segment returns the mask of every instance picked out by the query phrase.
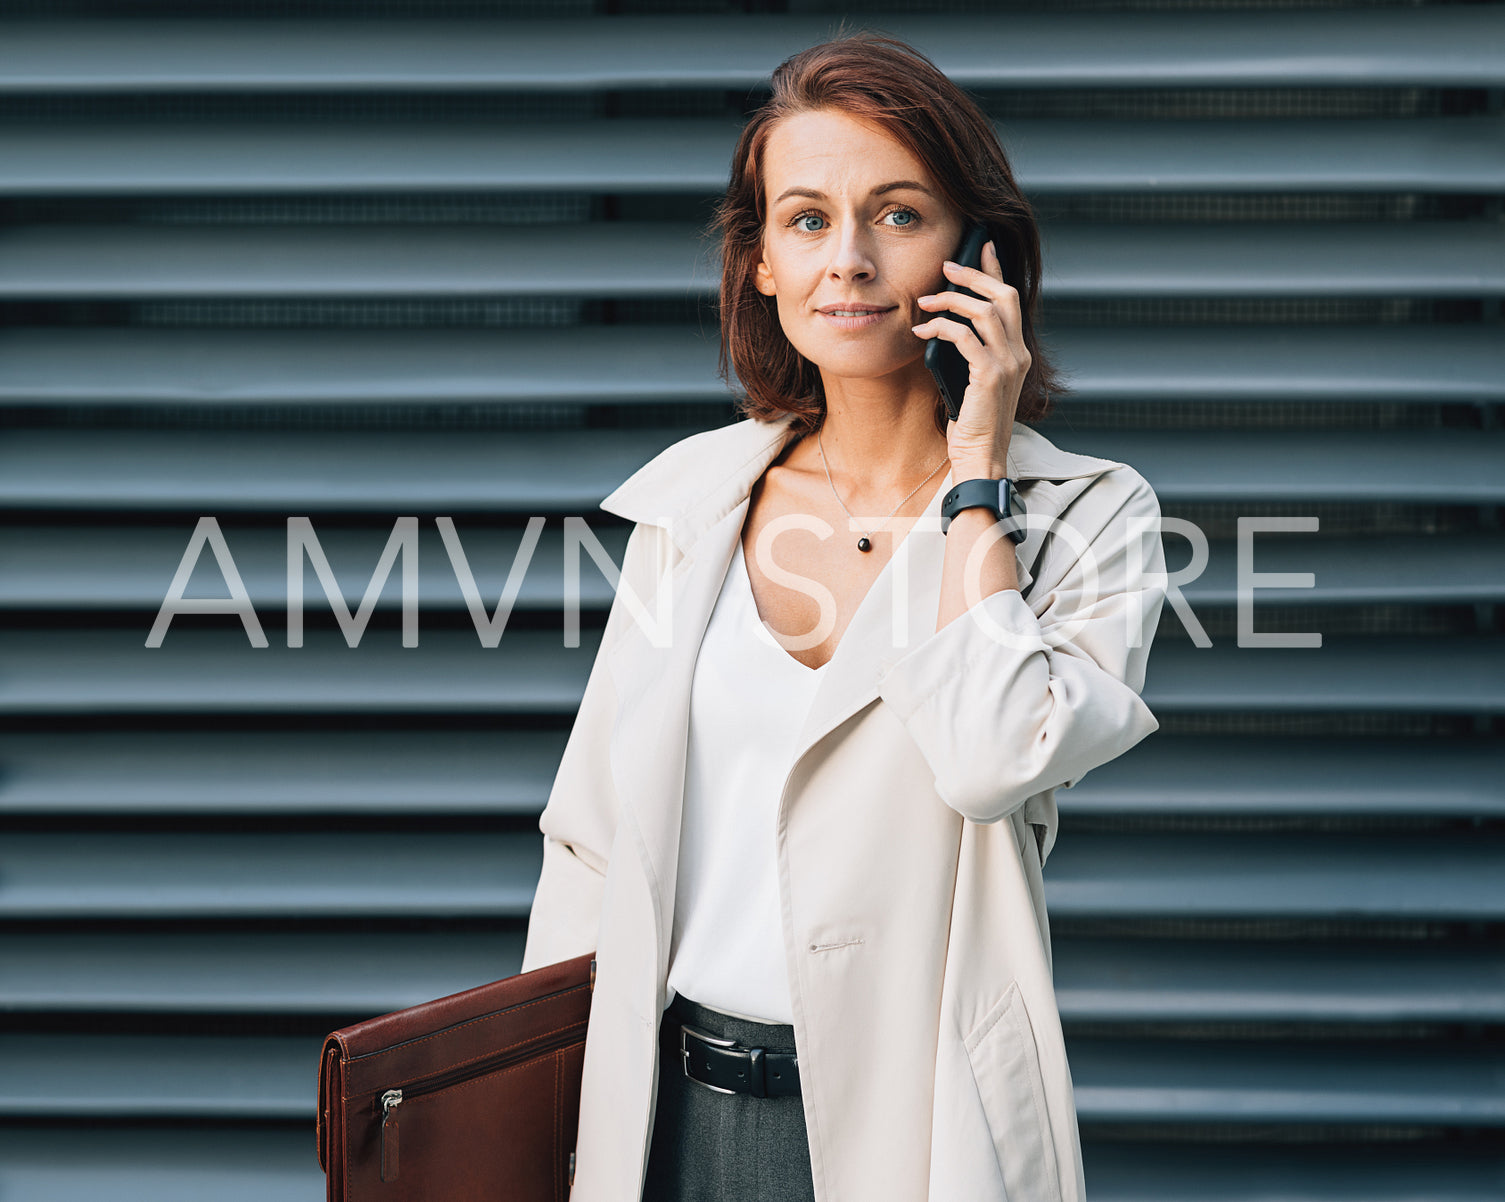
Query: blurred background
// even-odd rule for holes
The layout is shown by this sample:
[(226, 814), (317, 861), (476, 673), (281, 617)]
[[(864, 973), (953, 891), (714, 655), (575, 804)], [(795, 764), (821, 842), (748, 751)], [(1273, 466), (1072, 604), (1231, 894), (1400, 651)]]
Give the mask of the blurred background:
[[(736, 135), (776, 63), (848, 19), (908, 39), (981, 100), (1044, 224), (1046, 337), (1077, 390), (1042, 429), (1065, 448), (1127, 460), (1211, 543), (1207, 567), (1165, 611), (1145, 691), (1162, 731), (1061, 797), (1062, 833), (1046, 874), (1058, 980), (1094, 1202), (1470, 1202), (1505, 1195), (1505, 426), (1505, 110), (1505, 5), (1171, 0), (993, 3), (349, 0), (0, 0), (0, 1130), (0, 1200), (319, 1199), (314, 1110), (320, 1038), (330, 1029), (516, 972), (540, 853), (537, 825), (613, 591), (587, 559), (582, 646), (562, 646), (562, 518), (582, 514), (618, 563), (627, 529), (595, 504), (663, 445), (734, 416), (716, 369), (716, 249), (701, 237)], [(421, 645), (403, 647), (396, 570), (352, 650), (308, 561), (305, 646), (286, 646), (286, 519), (306, 515), (353, 612), (399, 517), (417, 515)], [(233, 614), (179, 615), (155, 650), (146, 638), (200, 517), (215, 517), (270, 645), (256, 649)], [(1319, 532), (1258, 536), (1255, 570), (1315, 574), (1315, 587), (1257, 593), (1256, 631), (1321, 633), (1321, 650), (1239, 648), (1235, 590), (1237, 517), (1318, 517)], [(434, 519), (451, 516), (488, 611), (497, 604), (530, 515), (548, 518), (501, 645), (481, 647)], [(226, 577), (204, 547), (187, 596), (226, 597)], [(1171, 568), (1192, 560), (1193, 543), (1166, 533)]]

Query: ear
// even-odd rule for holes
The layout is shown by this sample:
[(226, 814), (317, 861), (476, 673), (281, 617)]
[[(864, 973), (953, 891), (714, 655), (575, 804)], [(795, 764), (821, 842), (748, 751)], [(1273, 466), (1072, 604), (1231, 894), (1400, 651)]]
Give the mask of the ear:
[(772, 297), (776, 295), (776, 285), (771, 272), (766, 262), (761, 257), (754, 269), (753, 280), (755, 288), (763, 295)]

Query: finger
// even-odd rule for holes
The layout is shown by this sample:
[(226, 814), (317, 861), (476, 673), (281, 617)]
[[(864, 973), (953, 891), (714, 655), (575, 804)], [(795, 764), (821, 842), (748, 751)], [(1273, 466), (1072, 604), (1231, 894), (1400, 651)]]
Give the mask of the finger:
[(1016, 289), (1003, 280), (976, 269), (965, 267), (948, 260), (943, 265), (943, 271), (951, 282), (969, 289), (984, 298), (997, 304), (1003, 312), (1019, 323), (1021, 310), (1019, 295)]
[[(994, 272), (968, 267), (951, 260), (943, 260), (942, 269), (947, 279), (959, 285), (967, 287), (983, 296), (996, 297), (1016, 292), (1002, 277), (1002, 272), (995, 253), (993, 259)], [(987, 267), (989, 257), (985, 249), (983, 264)]]
[[(971, 290), (994, 304), (1005, 315), (1004, 326), (1013, 321), (1014, 328), (1022, 328), (1023, 323), (1019, 305), (1019, 292), (1012, 286), (1004, 281), (976, 268), (966, 268), (948, 259), (942, 268), (953, 283)], [(943, 290), (938, 295), (954, 295)]]
[(1002, 282), (1003, 278), (1001, 265), (994, 242), (990, 240), (985, 243), (982, 264), (984, 271)]
[(917, 304), (926, 309), (948, 309), (974, 321), (985, 320), (990, 316), (998, 316), (997, 302), (986, 298), (972, 297), (956, 291), (944, 291), (917, 299)]
[(994, 303), (953, 292), (943, 292), (928, 300), (917, 302), (922, 309), (940, 309), (954, 312), (970, 320), (980, 341), (990, 346), (1008, 346), (1011, 340), (1002, 317)]
[[(967, 287), (991, 300), (1001, 315), (1003, 332), (1010, 343), (1023, 347), (1022, 312), (1019, 295), (1016, 289), (1001, 279), (975, 269), (967, 268), (948, 260), (943, 266), (945, 273), (956, 283)], [(994, 264), (1002, 275), (994, 250)], [(954, 295), (944, 292), (939, 295)]]
[[(982, 332), (984, 340), (990, 344), (1005, 345), (1016, 341), (1022, 343), (1022, 330), (1015, 312), (1011, 312), (1001, 299), (982, 299), (951, 291), (943, 291), (928, 298), (917, 299), (917, 304), (923, 309), (945, 309), (956, 312), (969, 319)], [(1009, 329), (1011, 321), (1016, 323), (1017, 335)]]
[(987, 349), (972, 330), (958, 322), (942, 317), (935, 317), (926, 322), (913, 326), (912, 329), (918, 336), (940, 338), (954, 343), (969, 362), (981, 365), (986, 363)]
[(1028, 353), (1026, 347), (1004, 352), (1001, 356), (980, 341), (974, 331), (955, 321), (941, 316), (911, 327), (915, 333), (923, 338), (942, 338), (953, 343), (968, 361), (969, 367), (982, 374), (979, 378), (986, 378), (991, 371), (1006, 379), (1021, 378), (1028, 370)]

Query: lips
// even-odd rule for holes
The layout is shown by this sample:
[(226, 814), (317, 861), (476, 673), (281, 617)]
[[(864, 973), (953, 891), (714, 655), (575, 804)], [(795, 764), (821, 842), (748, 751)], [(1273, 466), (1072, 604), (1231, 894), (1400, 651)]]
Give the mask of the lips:
[(846, 306), (834, 305), (817, 311), (824, 318), (827, 328), (837, 331), (856, 332), (876, 327), (881, 324), (881, 319), (895, 307), (887, 309), (868, 305), (853, 305), (849, 311), (844, 311)]

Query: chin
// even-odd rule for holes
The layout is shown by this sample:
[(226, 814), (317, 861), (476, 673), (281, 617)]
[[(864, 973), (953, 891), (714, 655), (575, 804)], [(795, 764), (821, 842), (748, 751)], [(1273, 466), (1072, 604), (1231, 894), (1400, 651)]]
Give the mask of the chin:
[(799, 353), (825, 373), (848, 378), (880, 378), (902, 368), (917, 357), (912, 348), (896, 349), (885, 341), (852, 337), (835, 349), (829, 340), (822, 336), (814, 354), (799, 344), (791, 342)]

